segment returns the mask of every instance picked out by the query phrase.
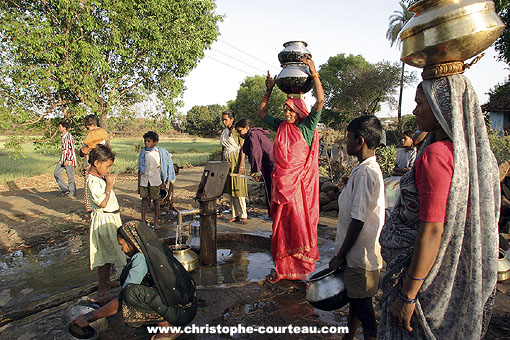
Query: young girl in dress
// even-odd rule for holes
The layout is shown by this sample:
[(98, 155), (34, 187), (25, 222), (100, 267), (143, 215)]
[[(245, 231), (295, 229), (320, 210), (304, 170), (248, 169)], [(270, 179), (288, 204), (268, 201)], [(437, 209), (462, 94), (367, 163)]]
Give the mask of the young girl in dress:
[(120, 217), (118, 201), (113, 190), (115, 180), (115, 176), (109, 173), (110, 169), (114, 162), (115, 156), (111, 149), (107, 146), (103, 145), (99, 145), (94, 149), (90, 151), (89, 158), (89, 162), (91, 166), (88, 174), (86, 187), (89, 195), (89, 201), (93, 209), (91, 217), (90, 236), (90, 266), (91, 270), (98, 266), (98, 276), (99, 280), (98, 291), (98, 296), (105, 296), (109, 288), (119, 284), (110, 280), (110, 272), (112, 264), (119, 265), (126, 265), (126, 258), (117, 240), (117, 229), (123, 224)]

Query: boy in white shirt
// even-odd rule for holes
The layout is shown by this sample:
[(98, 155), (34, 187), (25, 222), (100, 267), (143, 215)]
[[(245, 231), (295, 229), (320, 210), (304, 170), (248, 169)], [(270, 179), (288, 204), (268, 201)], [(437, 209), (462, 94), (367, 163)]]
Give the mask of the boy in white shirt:
[(146, 212), (151, 199), (153, 200), (155, 209), (154, 226), (155, 230), (159, 229), (160, 195), (160, 189), (165, 189), (168, 182), (175, 182), (175, 173), (171, 154), (166, 149), (156, 147), (159, 140), (158, 133), (149, 131), (143, 135), (145, 147), (140, 151), (138, 161), (138, 192), (142, 198), (141, 213), (141, 217), (143, 222), (147, 223), (146, 218)]
[(347, 126), (347, 153), (358, 158), (360, 164), (353, 169), (347, 183), (338, 199), (339, 208), (336, 241), (337, 245), (334, 256), (329, 263), (330, 268), (343, 267), (346, 289), (350, 302), (348, 325), (350, 333), (345, 335), (343, 339), (353, 339), (359, 322), (361, 322), (365, 339), (376, 339), (377, 325), (371, 298), (376, 295), (382, 262), (380, 252), (379, 237), (384, 221), (385, 205), (384, 186), (382, 174), (380, 167), (376, 160), (375, 151), (381, 141), (382, 127), (380, 121), (373, 115), (365, 115), (355, 119)]

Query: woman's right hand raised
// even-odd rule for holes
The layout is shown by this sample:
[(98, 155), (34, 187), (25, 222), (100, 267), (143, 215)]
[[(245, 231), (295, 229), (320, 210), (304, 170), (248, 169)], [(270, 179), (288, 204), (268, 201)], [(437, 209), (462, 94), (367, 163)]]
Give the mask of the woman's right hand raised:
[(267, 72), (266, 82), (265, 80), (266, 87), (267, 89), (272, 90), (274, 87), (276, 83), (274, 79), (271, 76), (269, 70)]

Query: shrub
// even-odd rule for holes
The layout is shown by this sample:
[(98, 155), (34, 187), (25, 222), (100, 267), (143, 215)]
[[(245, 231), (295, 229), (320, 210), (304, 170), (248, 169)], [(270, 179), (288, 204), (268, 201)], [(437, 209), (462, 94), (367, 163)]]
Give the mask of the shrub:
[(377, 160), (381, 168), (383, 176), (390, 176), (395, 165), (397, 151), (394, 145), (390, 145), (385, 148), (377, 148), (376, 153)]
[(490, 146), (497, 160), (498, 165), (507, 161), (510, 161), (510, 136), (506, 134), (502, 135), (501, 131), (497, 131), (489, 128), (488, 131)]

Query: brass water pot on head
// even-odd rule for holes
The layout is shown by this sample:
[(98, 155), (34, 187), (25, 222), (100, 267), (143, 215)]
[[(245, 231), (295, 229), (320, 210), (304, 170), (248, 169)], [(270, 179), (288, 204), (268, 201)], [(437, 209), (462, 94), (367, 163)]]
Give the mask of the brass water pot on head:
[(402, 61), (413, 66), (423, 68), (428, 66), (457, 61), (462, 62), (477, 55), (491, 45), (501, 34), (505, 26), (495, 11), (494, 1), (466, 0), (421, 0), (408, 9), (416, 14), (407, 23), (399, 34), (402, 42)]

